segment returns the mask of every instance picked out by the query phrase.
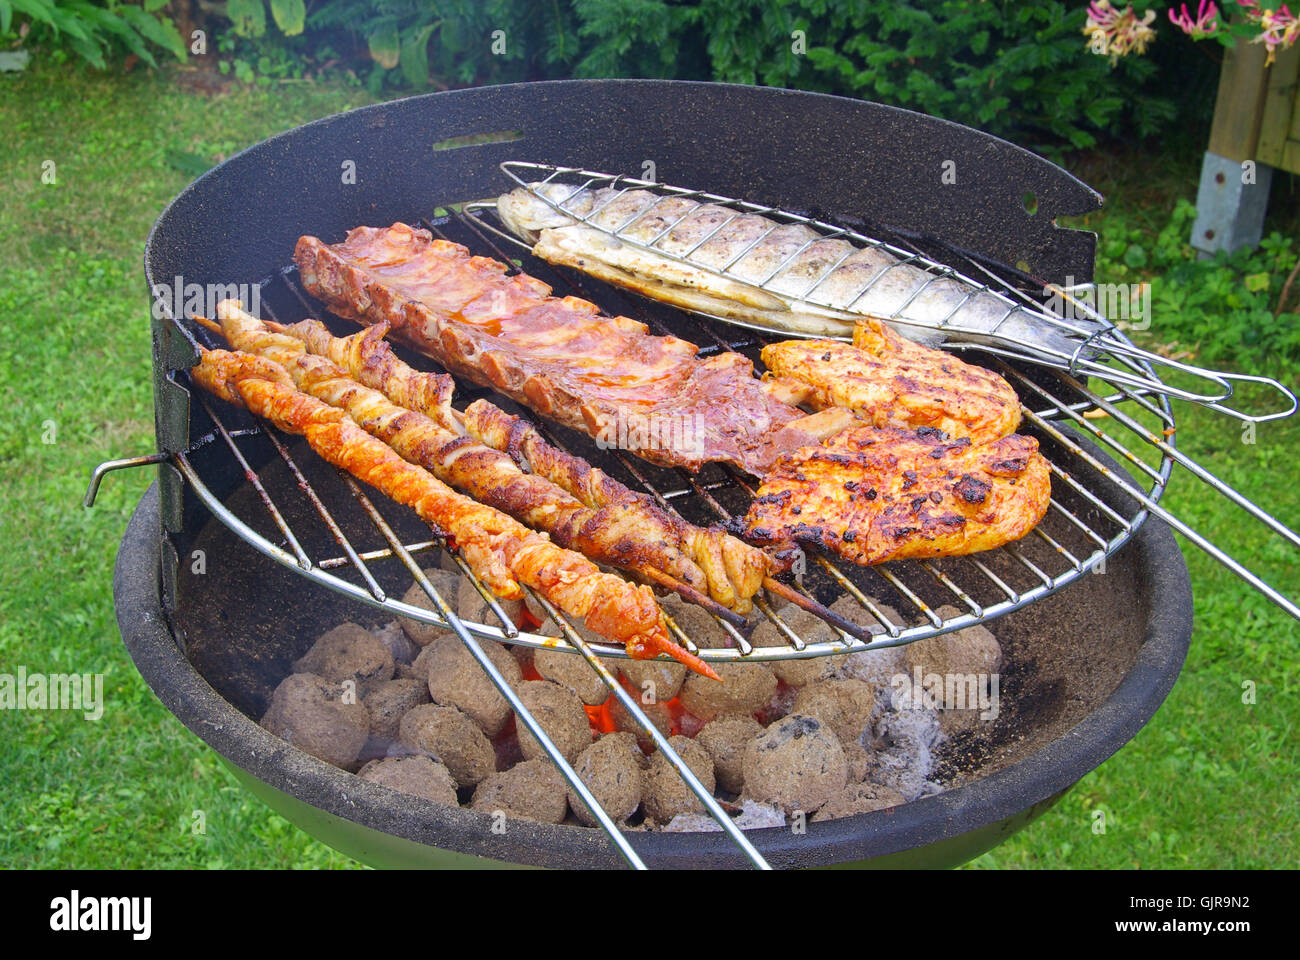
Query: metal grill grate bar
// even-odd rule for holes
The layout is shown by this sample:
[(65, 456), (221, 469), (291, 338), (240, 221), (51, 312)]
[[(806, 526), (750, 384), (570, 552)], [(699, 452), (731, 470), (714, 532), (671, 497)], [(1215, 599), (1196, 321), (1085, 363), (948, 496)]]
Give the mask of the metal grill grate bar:
[[(1279, 592), (1228, 554), (1160, 505), (1156, 499), (1117, 479), (1114, 485), (1139, 502), (1147, 511), (1163, 520), (1294, 618), (1300, 619), (1300, 607)], [(1034, 423), (1062, 443), (1073, 446), (1075, 454), (1105, 474), (1113, 473), (1081, 447), (1069, 440), (1048, 421), (1029, 414)], [(1050, 402), (1060, 404), (1049, 391), (1026, 378), (1020, 377), (1021, 382)], [(1015, 371), (1003, 362), (999, 364), (1008, 373), (1015, 375)], [(1112, 445), (1128, 451), (1106, 435), (1102, 434)], [(1137, 460), (1130, 452), (1129, 458)]]
[[(353, 565), (353, 561), (350, 557), (344, 556), (317, 561), (317, 567), (324, 570), (340, 568)], [(385, 559), (395, 556), (394, 552), (389, 548), (360, 552), (357, 557), (365, 561)], [(440, 546), (433, 539), (404, 545), (408, 552), (414, 554), (425, 552)]]
[(256, 473), (245, 458), (223, 423), (216, 415), (208, 401), (198, 390), (194, 394), (200, 396), (203, 408), (216, 426), (222, 438), (243, 470), (245, 476), (254, 488), (259, 498), (268, 511), (276, 525), (293, 549), (297, 564), (304, 569), (312, 569), (312, 562), (278, 509)]
[(264, 433), (274, 446), (281, 458), (293, 475), (299, 487), (307, 497), (345, 553), (352, 566), (356, 567), (365, 581), (373, 597), (382, 604), (388, 597), (364, 561), (354, 548), (314, 489), (304, 476), (284, 445), (271, 429), (266, 429)]
[[(629, 456), (620, 451), (614, 451), (620, 462), (645, 490), (667, 509), (672, 509), (669, 501), (692, 493), (704, 500), (715, 515), (725, 522), (735, 519), (712, 495), (713, 491), (727, 489), (727, 482), (703, 483), (685, 471), (677, 471), (688, 487), (660, 493)], [(877, 573), (899, 592), (936, 628), (944, 626), (944, 621), (888, 570), (878, 569)], [(454, 219), (484, 241), (499, 258), (508, 259), (508, 254), (491, 239), (486, 223), (462, 211), (454, 212)], [(985, 609), (970, 599), (969, 594), (947, 577), (934, 578), (981, 620)], [(1105, 544), (1110, 542), (1054, 499), (1052, 505), (1057, 512), (1069, 518), (1069, 522), (1096, 543)], [(1119, 522), (1126, 536), (1135, 528), (1052, 463), (1052, 468)], [(620, 311), (630, 315), (641, 314), (641, 318), (658, 336), (671, 333), (652, 312), (629, 310)], [(580, 279), (565, 271), (557, 271), (556, 276), (574, 293), (593, 299)], [(1054, 550), (1068, 559), (1072, 570), (1080, 574), (1086, 566), (1055, 540), (1047, 538)], [(993, 578), (989, 581), (999, 587), (1008, 603), (1017, 604), (1019, 595), (1006, 587), (1001, 579)], [(728, 470), (731, 485), (736, 485), (752, 497), (754, 490), (733, 470)], [(708, 326), (702, 328), (720, 349), (732, 349), (732, 345)], [(786, 637), (795, 632), (769, 609), (765, 614)], [(444, 240), (452, 240), (436, 223), (426, 218), (421, 223)], [(1034, 564), (1027, 567), (1048, 587), (1057, 581), (1045, 574)], [(751, 652), (747, 643), (735, 637), (735, 630), (730, 630), (741, 654), (747, 656)], [(562, 447), (552, 432), (542, 429), (549, 441)], [(766, 337), (760, 336), (756, 342), (762, 346), (771, 341), (770, 331)], [(878, 611), (866, 609), (879, 620)], [(852, 639), (842, 634), (846, 642)]]
[(1080, 391), (1086, 394), (1096, 407), (1102, 409), (1114, 419), (1144, 439), (1163, 454), (1191, 472), (1197, 477), (1295, 546), (1300, 547), (1300, 535), (1282, 523), (1265, 510), (1211, 473), (1194, 460), (1181, 452), (1164, 437), (1150, 432), (1114, 404), (1111, 400), (1097, 396), (1084, 387)]
[[(524, 724), (627, 862), (636, 869), (647, 868), (626, 837), (583, 782), (474, 637), (434, 587), (390, 525), (350, 473), (336, 471), (359, 506), (389, 546), (389, 555), (397, 556), (431, 602), (444, 624), (455, 633), (509, 704), (519, 722)], [(689, 768), (609, 670), (599, 660), (593, 648), (583, 640), (566, 617), (536, 593), (532, 594), (563, 631), (567, 640), (580, 652), (639, 726), (653, 740), (695, 794), (752, 865), (766, 870), (771, 868)], [(324, 523), (366, 581), (377, 604), (384, 605), (387, 598), (364, 561), (354, 549), (315, 490), (268, 424), (260, 431), (268, 437)], [(205, 397), (195, 389), (209, 415), (283, 533), (293, 543), (301, 566), (310, 570), (313, 565), (250, 465)], [(458, 551), (451, 549), (444, 539), (434, 538), (489, 605), (503, 625), (503, 639), (517, 638), (518, 630)], [(268, 308), (267, 313), (275, 321), (274, 311)], [(285, 286), (293, 287), (285, 275)]]

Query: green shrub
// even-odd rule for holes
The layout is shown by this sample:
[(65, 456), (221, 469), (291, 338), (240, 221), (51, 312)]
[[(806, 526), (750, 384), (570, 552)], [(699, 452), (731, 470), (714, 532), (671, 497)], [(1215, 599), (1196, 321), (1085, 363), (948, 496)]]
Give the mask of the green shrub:
[[(777, 5), (766, 0), (557, 0), (448, 0), (435, 5), (417, 0), (322, 0), (304, 19), (308, 43), (348, 46), (371, 63), (367, 80), (375, 91), (384, 85), (423, 88), (432, 76), (454, 85), (569, 77), (660, 77), (779, 85), (883, 101), (970, 124), (1032, 144), (1092, 146), (1100, 135), (1141, 138), (1171, 127), (1182, 101), (1208, 117), (1197, 98), (1212, 89), (1215, 67), (1207, 57), (1187, 57), (1190, 41), (1172, 34), (1144, 57), (1127, 57), (1116, 63), (1087, 51), (1082, 30), (1087, 5), (1079, 0), (1050, 0), (1029, 4), (1008, 0), (791, 0)], [(289, 0), (230, 0), (227, 8), (241, 34), (282, 44), (290, 32), (275, 11)]]
[[(1087, 53), (1082, 38), (1084, 4), (942, 0), (927, 2), (799, 0), (776, 6), (760, 0), (701, 0), (686, 13), (658, 0), (579, 0), (574, 6), (584, 18), (583, 33), (596, 43), (579, 67), (579, 71), (598, 76), (621, 72), (617, 54), (634, 51), (638, 40), (653, 49), (680, 50), (702, 43), (710, 75), (717, 80), (796, 87), (881, 101), (968, 123), (993, 132), (1063, 141), (1075, 147), (1092, 146), (1099, 131), (1147, 136), (1176, 116), (1173, 101), (1147, 89), (1158, 67), (1154, 60), (1133, 57), (1112, 66), (1107, 59)], [(657, 18), (631, 16), (633, 9), (663, 9), (667, 14)], [(806, 56), (793, 49), (802, 40)]]
[(85, 0), (0, 0), (0, 41), (17, 39), (23, 46), (50, 49), (58, 56), (66, 56), (69, 51), (100, 70), (106, 68), (106, 57), (131, 53), (152, 66), (158, 66), (152, 52), (155, 47), (184, 60), (186, 51), (184, 43), (171, 19), (159, 12), (167, 0), (145, 0), (139, 5), (112, 0), (96, 3)]
[[(1168, 222), (1152, 240), (1150, 233), (1109, 224), (1098, 250), (1097, 277), (1107, 282), (1151, 281), (1151, 326), (1148, 334), (1168, 346), (1191, 351), (1200, 363), (1245, 368), (1272, 358), (1300, 359), (1300, 313), (1282, 311), (1281, 291), (1300, 254), (1294, 239), (1276, 231), (1263, 239), (1258, 249), (1241, 248), (1231, 254), (1221, 251), (1211, 258), (1199, 259), (1187, 241), (1197, 211), (1189, 201), (1180, 198)], [(1297, 299), (1296, 283), (1287, 300), (1293, 312)]]

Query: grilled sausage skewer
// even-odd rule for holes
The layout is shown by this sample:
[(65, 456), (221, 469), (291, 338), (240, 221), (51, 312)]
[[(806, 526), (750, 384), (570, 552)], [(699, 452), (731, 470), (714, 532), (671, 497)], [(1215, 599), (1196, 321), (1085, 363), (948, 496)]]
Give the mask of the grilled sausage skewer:
[[(454, 492), (426, 470), (408, 462), (385, 443), (369, 435), (343, 411), (294, 388), (288, 369), (273, 370), (270, 357), (209, 349), (191, 373), (197, 383), (220, 397), (235, 400), (288, 432), (303, 434), (318, 455), (411, 508), (440, 533), (452, 538), (476, 574), (499, 596), (509, 600), (523, 596), (522, 584), (532, 587), (563, 611), (584, 621), (593, 632), (625, 644), (628, 654), (642, 660), (665, 652), (702, 675), (718, 677), (706, 664), (671, 641), (650, 588), (633, 586), (612, 574), (603, 573), (584, 557), (562, 548), (496, 510)], [(327, 360), (300, 355), (292, 363)]]
[[(592, 510), (543, 478), (523, 472), (508, 456), (452, 433), (419, 411), (404, 409), (379, 391), (363, 390), (337, 366), (315, 355), (302, 362), (308, 340), (323, 352), (349, 362), (374, 383), (389, 381), (394, 395), (438, 410), (452, 422), (450, 400), (454, 387), (449, 376), (416, 372), (395, 357), (382, 339), (383, 329), (372, 328), (349, 338), (335, 338), (317, 321), (306, 321), (289, 328), (268, 324), (244, 312), (237, 301), (223, 301), (218, 307), (220, 327), (200, 318), (242, 351), (271, 358), (286, 366), (299, 387), (336, 407), (345, 408), (358, 424), (395, 448), (405, 459), (432, 471), (437, 477), (477, 499), (553, 536), (560, 545), (630, 571), (656, 585), (667, 588), (743, 629), (747, 625), (744, 617), (651, 564), (657, 562), (704, 585), (706, 575), (664, 537), (646, 536), (655, 532), (655, 516), (641, 516), (626, 502)], [(765, 562), (763, 551), (741, 545)]]
[(737, 595), (749, 599), (761, 588), (764, 578), (778, 566), (768, 555), (720, 530), (696, 527), (662, 510), (648, 497), (638, 494), (583, 459), (567, 453), (547, 443), (535, 426), (523, 419), (509, 414), (485, 400), (477, 400), (466, 409), (462, 420), (469, 433), (490, 447), (508, 454), (517, 462), (526, 462), (533, 473), (543, 476), (592, 508), (635, 503), (664, 517), (676, 530), (689, 554), (706, 571), (714, 599), (735, 606), (713, 589), (715, 584), (730, 584)]
[[(708, 529), (692, 525), (659, 506), (649, 497), (635, 493), (585, 462), (547, 444), (529, 423), (506, 413), (483, 399), (472, 404), (462, 420), (451, 409), (451, 378), (417, 371), (398, 359), (384, 338), (387, 325), (381, 324), (346, 338), (334, 337), (320, 321), (307, 320), (287, 326), (267, 323), (264, 327), (299, 340), (310, 353), (329, 359), (364, 384), (383, 393), (399, 405), (430, 416), (448, 431), (468, 432), (480, 442), (509, 457), (485, 459), (480, 451), (463, 455), (468, 463), (484, 463), (471, 494), (533, 526), (547, 530), (562, 545), (577, 549), (599, 561), (642, 574), (662, 585), (662, 580), (646, 570), (662, 571), (738, 614), (748, 613), (764, 576), (776, 567), (769, 555), (716, 528)], [(520, 457), (509, 438), (519, 435), (528, 452)], [(492, 482), (483, 482), (486, 474), (496, 474)]]

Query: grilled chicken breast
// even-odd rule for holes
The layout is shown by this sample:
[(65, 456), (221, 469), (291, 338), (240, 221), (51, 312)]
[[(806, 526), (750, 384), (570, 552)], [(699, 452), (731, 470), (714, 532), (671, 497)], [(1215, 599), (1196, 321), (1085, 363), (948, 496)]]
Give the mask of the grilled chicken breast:
[(781, 458), (760, 487), (744, 521), (747, 537), (757, 543), (793, 542), (823, 547), (857, 564), (868, 565), (891, 560), (970, 554), (1023, 538), (1043, 517), (1050, 501), (1050, 472), (1035, 439), (1017, 434), (980, 444), (965, 438), (952, 440), (933, 429), (861, 426)]
[(974, 442), (987, 442), (1013, 433), (1020, 421), (1020, 400), (1005, 379), (983, 368), (965, 362), (948, 353), (908, 341), (876, 319), (864, 318), (855, 325), (853, 345), (831, 340), (793, 340), (770, 345), (762, 350), (762, 360), (778, 379), (797, 382), (806, 391), (796, 399), (817, 408), (842, 407), (875, 426), (933, 427), (954, 438), (968, 437)]

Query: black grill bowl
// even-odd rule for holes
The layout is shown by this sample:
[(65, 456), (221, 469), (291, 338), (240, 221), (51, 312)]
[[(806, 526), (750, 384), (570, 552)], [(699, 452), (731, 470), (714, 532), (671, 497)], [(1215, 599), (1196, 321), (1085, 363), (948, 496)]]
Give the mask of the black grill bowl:
[[(148, 283), (255, 284), (286, 263), (302, 233), (336, 242), (351, 226), (410, 222), (442, 205), (496, 194), (506, 183), (496, 167), (503, 160), (524, 159), (639, 175), (653, 161), (657, 178), (808, 212), (843, 216), (937, 240), (1052, 281), (1091, 279), (1094, 236), (1055, 228), (1054, 218), (1097, 208), (1101, 197), (1067, 173), (1024, 150), (968, 128), (876, 104), (771, 89), (648, 81), (575, 81), (456, 91), (378, 105), (300, 127), (239, 154), (193, 183), (159, 217), (145, 250)], [(388, 617), (330, 593), (258, 554), (218, 524), (167, 468), (136, 509), (118, 555), (113, 588), (121, 633), (139, 672), (169, 710), (217, 752), (250, 790), (301, 828), (360, 861), (385, 866), (519, 865), (612, 868), (622, 862), (600, 830), (510, 821), (505, 834), (493, 834), (488, 816), (394, 793), (313, 759), (255, 724), (274, 685), (319, 633), (348, 618), (372, 627)], [(1191, 631), (1191, 598), (1185, 563), (1168, 528), (1149, 519), (1100, 575), (1091, 575), (991, 625), (1011, 665), (1016, 724), (944, 793), (885, 811), (808, 825), (806, 834), (771, 828), (750, 835), (773, 866), (952, 866), (978, 855), (1030, 822), (1137, 733), (1170, 691), (1185, 657)], [(163, 321), (154, 328), (159, 448), (176, 454), (208, 420), (169, 373), (186, 365), (184, 349)], [(632, 833), (631, 842), (651, 866), (679, 868), (741, 867), (744, 858), (723, 834)], [(190, 460), (220, 498), (249, 495), (242, 473), (217, 441), (190, 452)], [(198, 545), (206, 552), (206, 574), (192, 577), (176, 561)], [(279, 504), (293, 500), (291, 478), (266, 475)], [(300, 442), (291, 447), (308, 473), (321, 467)], [(487, 134), (494, 141), (450, 148), (446, 141)], [(956, 184), (941, 183), (946, 160), (956, 161)], [(1024, 194), (1037, 197), (1037, 215), (1025, 213)], [(355, 184), (340, 175), (350, 160)]]
[[(888, 810), (808, 825), (806, 835), (779, 828), (749, 832), (757, 847), (775, 867), (849, 866), (944, 867), (960, 864), (995, 846), (1049, 808), (1071, 786), (1127, 743), (1157, 710), (1182, 668), (1191, 631), (1191, 596), (1185, 563), (1167, 526), (1150, 520), (1100, 574), (992, 624), (1008, 658), (1034, 664), (1040, 723), (1067, 727), (1047, 746), (1011, 759), (1001, 770), (939, 794)], [(231, 669), (216, 682), (231, 684), (224, 697), (196, 669), (179, 644), (162, 609), (157, 489), (151, 486), (132, 517), (118, 555), (113, 584), (118, 620), (126, 647), (142, 676), (167, 708), (220, 755), (250, 791), (305, 831), (362, 862), (378, 866), (425, 867), (513, 864), (582, 868), (615, 867), (622, 862), (599, 829), (510, 821), (505, 835), (492, 834), (490, 816), (391, 792), (303, 753), (265, 731), (227, 700), (263, 696)], [(325, 627), (357, 614), (358, 605), (307, 588), (300, 576), (257, 555), (213, 521), (205, 532), (206, 574), (189, 580), (185, 635), (192, 654), (212, 644), (232, 646), (240, 656), (289, 659), (301, 654), (316, 634), (299, 632), (305, 619)], [(719, 868), (745, 865), (740, 853), (722, 834), (633, 833), (630, 840), (648, 865), (673, 868)], [(1112, 691), (1072, 726), (1062, 707), (1080, 696), (1074, 677), (1107, 670), (1123, 677)], [(1038, 662), (1064, 644), (1078, 649), (1065, 663)]]

